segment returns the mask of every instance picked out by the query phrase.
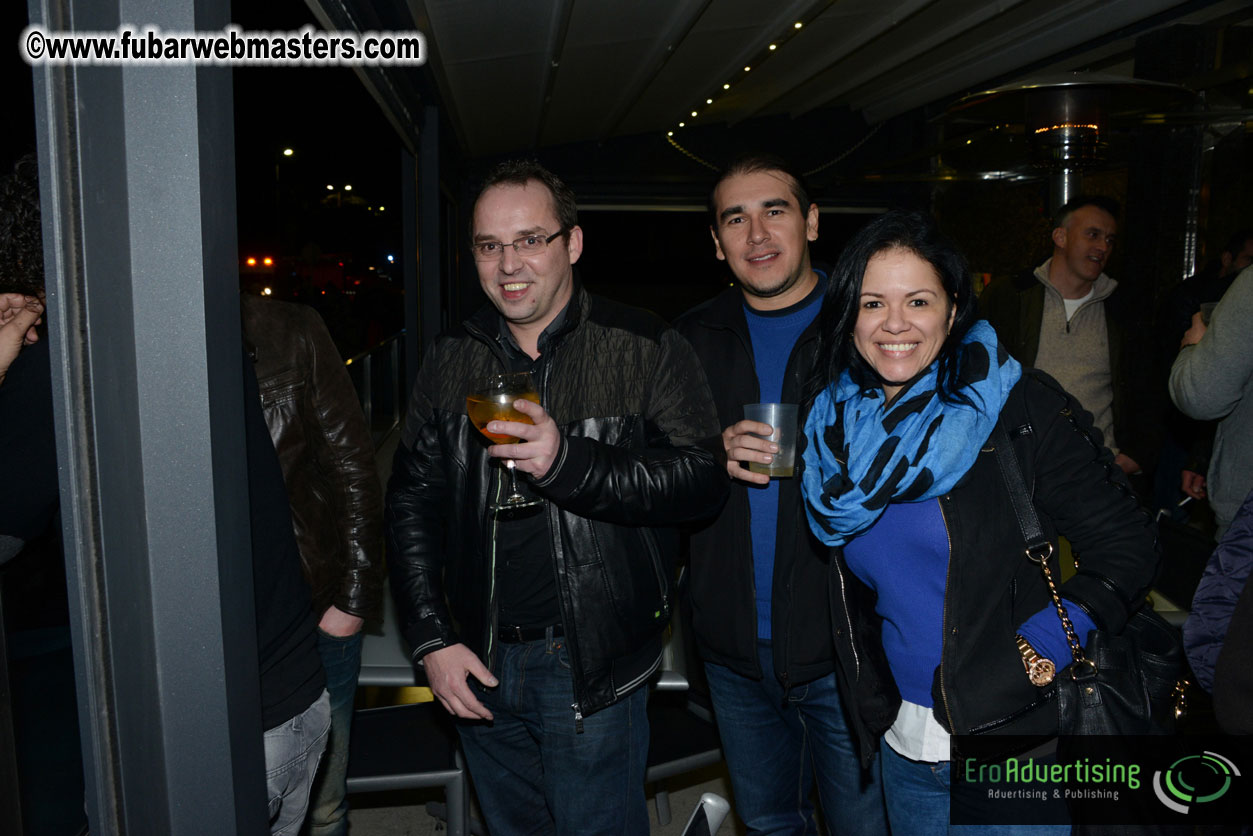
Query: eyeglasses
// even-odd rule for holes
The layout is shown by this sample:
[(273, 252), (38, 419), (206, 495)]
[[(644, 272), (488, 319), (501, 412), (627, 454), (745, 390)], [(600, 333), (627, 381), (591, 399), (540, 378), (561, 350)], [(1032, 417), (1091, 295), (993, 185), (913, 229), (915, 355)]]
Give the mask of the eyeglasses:
[(551, 242), (567, 233), (569, 229), (563, 228), (557, 232), (551, 235), (534, 234), (522, 236), (510, 242), (504, 243), (497, 241), (485, 241), (474, 243), (471, 248), (476, 261), (495, 261), (502, 257), (506, 246), (512, 246), (517, 254), (521, 256), (535, 255), (544, 251)]

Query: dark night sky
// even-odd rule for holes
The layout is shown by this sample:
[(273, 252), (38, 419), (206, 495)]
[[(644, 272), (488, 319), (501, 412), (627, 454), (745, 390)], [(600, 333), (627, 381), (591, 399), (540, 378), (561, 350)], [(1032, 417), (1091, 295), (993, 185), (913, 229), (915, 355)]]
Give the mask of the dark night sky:
[[(324, 253), (356, 250), (360, 258), (377, 265), (386, 252), (400, 257), (400, 142), (355, 73), (344, 67), (300, 68), (247, 67), (232, 70), (234, 83), (239, 255), (279, 255), (279, 227), (289, 256), (312, 244)], [(586, 276), (601, 292), (673, 315), (725, 286), (730, 274), (714, 259), (704, 214), (589, 212), (582, 218), (587, 244), (583, 266)], [(247, 31), (294, 31), (308, 24), (320, 28), (302, 0), (279, 0), (264, 4), (236, 4), (231, 20)], [(8, 61), (21, 80), (9, 106), (18, 110), (4, 135), (6, 160), (34, 147), (34, 138), (29, 69), (12, 49)], [(367, 205), (389, 207), (386, 216), (318, 211), (329, 183), (339, 188), (347, 182)], [(815, 259), (832, 259), (841, 241), (865, 218), (824, 215), (823, 235), (814, 251)], [(23, 3), (7, 4), (6, 21), (14, 44), (26, 21)], [(473, 277), (464, 276), (470, 295), (466, 303), (474, 304)], [(284, 147), (294, 148), (293, 158), (280, 155)]]
[[(326, 185), (353, 185), (353, 194), (370, 205), (394, 207), (395, 237), (399, 237), (400, 182), (399, 177), (400, 146), (393, 130), (352, 70), (341, 67), (278, 68), (247, 67), (234, 69), (238, 208), (241, 252), (274, 246), (276, 207), (274, 193), (276, 164), (283, 182), (284, 207), (290, 224), (291, 203), (298, 210), (327, 197)], [(282, 0), (265, 4), (238, 4), (232, 20), (247, 31), (289, 31), (317, 23), (300, 0)], [(296, 151), (290, 159), (280, 156), (286, 146)]]
[[(290, 197), (315, 203), (326, 195), (325, 185), (351, 183), (355, 194), (372, 204), (395, 205), (397, 236), (399, 227), (399, 142), (353, 71), (343, 67), (295, 68), (248, 67), (233, 70), (235, 94), (237, 194), (241, 251), (272, 247), (275, 236), (275, 167), (283, 147), (292, 147), (297, 154), (283, 161)], [(5, 167), (23, 153), (34, 150), (35, 138), (31, 71), (17, 51), (18, 36), (28, 23), (25, 2), (4, 3), (4, 30), (7, 34), (8, 117), (0, 139)], [(295, 30), (316, 22), (301, 0), (280, 0), (263, 4), (236, 4), (231, 19), (246, 30)]]

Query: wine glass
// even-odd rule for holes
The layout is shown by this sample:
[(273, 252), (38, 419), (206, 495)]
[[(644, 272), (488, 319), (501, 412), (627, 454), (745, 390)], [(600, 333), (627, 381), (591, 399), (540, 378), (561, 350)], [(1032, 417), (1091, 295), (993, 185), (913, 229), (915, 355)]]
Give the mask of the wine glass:
[[(493, 444), (518, 443), (519, 437), (490, 432), (485, 428), (492, 419), (530, 424), (534, 423), (529, 416), (515, 409), (513, 405), (515, 400), (524, 399), (540, 404), (539, 396), (530, 374), (525, 372), (492, 375), (472, 380), (466, 399), (466, 410), (471, 423)], [(515, 477), (515, 461), (507, 458), (503, 463), (508, 473), (508, 495), (500, 502), (491, 506), (492, 510), (508, 510), (540, 504), (539, 499), (529, 499), (519, 492)]]

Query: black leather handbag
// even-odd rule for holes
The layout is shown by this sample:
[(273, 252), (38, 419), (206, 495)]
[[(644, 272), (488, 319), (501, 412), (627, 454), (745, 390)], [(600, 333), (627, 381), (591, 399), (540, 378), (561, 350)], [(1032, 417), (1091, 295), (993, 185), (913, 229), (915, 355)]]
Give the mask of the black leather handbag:
[(1098, 629), (1089, 633), (1086, 651), (1080, 644), (1057, 587), (1050, 564), (1055, 548), (1045, 537), (1007, 432), (998, 424), (995, 433), (996, 454), (1024, 541), (1027, 560), (1040, 566), (1068, 641), (1074, 661), (1054, 678), (1060, 735), (1171, 734), (1185, 707), (1184, 655), (1179, 631), (1168, 624), (1146, 602), (1130, 618), (1121, 633), (1115, 634)]

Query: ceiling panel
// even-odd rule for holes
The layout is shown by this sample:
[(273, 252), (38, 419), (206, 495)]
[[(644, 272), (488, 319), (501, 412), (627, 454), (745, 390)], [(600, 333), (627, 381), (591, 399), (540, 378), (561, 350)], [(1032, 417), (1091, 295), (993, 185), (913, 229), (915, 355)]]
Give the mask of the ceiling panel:
[(710, 118), (734, 123), (759, 114), (786, 112), (787, 108), (781, 105), (793, 89), (818, 76), (853, 50), (935, 0), (844, 0), (829, 7), (816, 19), (787, 39), (749, 74), (745, 75), (724, 98), (716, 101), (709, 111)]
[(1095, 4), (1082, 0), (1057, 4), (1056, 0), (1032, 0), (962, 31), (926, 53), (887, 72), (846, 96), (851, 107), (864, 110), (868, 121), (876, 122), (936, 100), (960, 94), (1021, 68), (1110, 33), (1164, 9), (1182, 5), (1176, 0), (1108, 0)]
[(467, 144), (478, 153), (491, 153), (530, 144), (538, 131), (542, 91), (547, 67), (552, 13), (548, 3), (543, 11), (536, 8), (540, 4), (453, 0), (427, 3), (433, 39), (437, 40), (443, 72), (452, 96), (446, 99), (456, 111)]
[(654, 0), (406, 0), (427, 25), (443, 100), (471, 156), (675, 129), (680, 120), (692, 126), (739, 123), (757, 116), (802, 115), (819, 108), (848, 107), (872, 124), (932, 102), (942, 102), (1040, 68), (1079, 70), (1099, 59), (1106, 71), (1132, 50), (1138, 34), (1176, 22), (1253, 17), (1250, 3), (1232, 0), (918, 0)]
[(629, 106), (638, 88), (653, 71), (652, 67), (664, 54), (666, 35), (677, 30), (676, 37), (681, 36), (687, 19), (706, 5), (705, 0), (689, 0), (681, 4), (670, 0), (641, 0), (631, 3), (614, 4), (607, 9), (602, 3), (575, 3), (554, 83), (552, 99), (542, 141), (569, 141), (570, 137), (597, 139), (610, 129), (614, 115)]
[(686, 39), (682, 42), (625, 119), (621, 127), (623, 134), (673, 127), (679, 120), (687, 121), (692, 107), (723, 92), (722, 85), (729, 82), (733, 88), (752, 73), (743, 72), (743, 67), (765, 49), (772, 40), (787, 32), (797, 18), (814, 5), (810, 0), (795, 0), (789, 3), (771, 4), (748, 0), (715, 0), (707, 9)]
[[(788, 113), (794, 116), (836, 101), (847, 92), (895, 71), (912, 59), (925, 55), (958, 37), (971, 28), (989, 20), (1001, 20), (1007, 10), (1021, 6), (1023, 0), (1005, 0), (999, 3), (988, 3), (977, 0), (946, 0), (945, 2), (901, 3), (891, 17), (876, 14), (873, 8), (860, 10), (861, 14), (847, 19), (833, 15), (831, 60), (822, 71), (797, 80), (786, 95), (777, 97), (763, 108), (766, 113)], [(975, 55), (968, 55), (970, 61), (978, 60)]]

